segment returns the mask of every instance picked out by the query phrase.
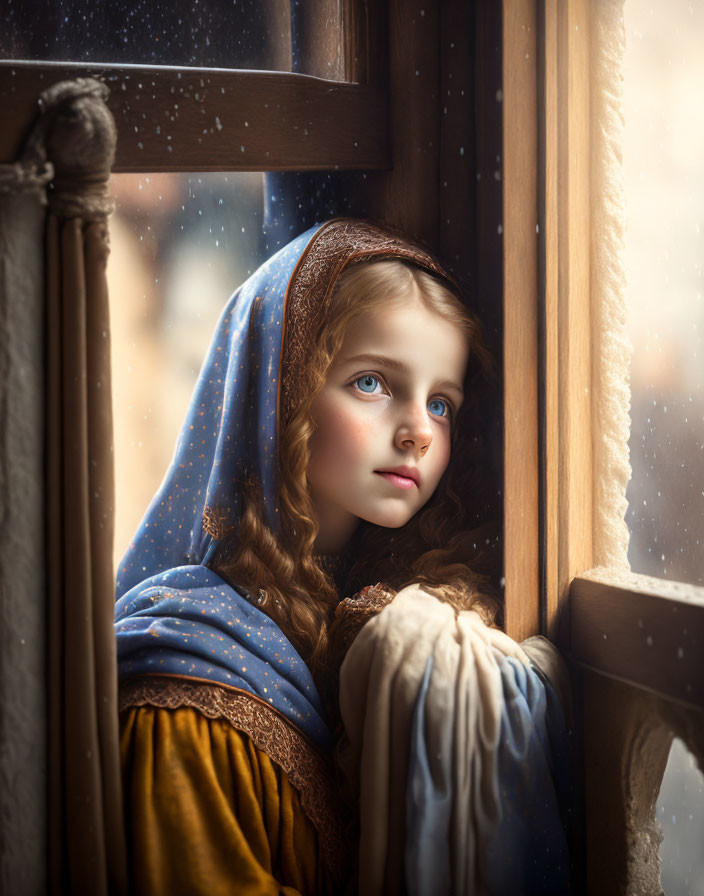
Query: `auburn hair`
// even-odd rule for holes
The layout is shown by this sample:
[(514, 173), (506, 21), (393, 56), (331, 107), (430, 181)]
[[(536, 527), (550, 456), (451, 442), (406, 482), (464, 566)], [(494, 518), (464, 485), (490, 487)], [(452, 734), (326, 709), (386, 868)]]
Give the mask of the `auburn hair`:
[[(307, 664), (317, 682), (335, 674), (342, 658), (338, 639), (329, 639), (330, 626), (340, 628), (345, 598), (380, 580), (393, 593), (410, 583), (418, 583), (458, 609), (476, 609), (488, 625), (499, 622), (501, 604), (482, 567), (494, 539), (486, 531), (477, 530), (478, 507), (466, 507), (477, 489), (479, 439), (471, 400), (477, 378), (487, 373), (490, 362), (481, 341), (479, 325), (449, 285), (411, 262), (394, 259), (352, 262), (339, 276), (307, 361), (307, 386), (305, 394), (296, 396), (280, 429), (278, 455), (280, 535), (274, 534), (264, 521), (260, 484), (252, 478), (245, 483), (244, 510), (235, 529), (219, 548), (215, 563), (218, 572), (242, 591), (276, 622)], [(315, 429), (310, 409), (342, 344), (347, 327), (361, 315), (394, 301), (415, 299), (462, 330), (471, 348), (465, 400), (454, 426), (451, 461), (430, 501), (402, 527), (392, 530), (362, 521), (349, 545), (335, 558), (317, 556), (314, 547), (319, 528), (307, 483), (310, 438)]]

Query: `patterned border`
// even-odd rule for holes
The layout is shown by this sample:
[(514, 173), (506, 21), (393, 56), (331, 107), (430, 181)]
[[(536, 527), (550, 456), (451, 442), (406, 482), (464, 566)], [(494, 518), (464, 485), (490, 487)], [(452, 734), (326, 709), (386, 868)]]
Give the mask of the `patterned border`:
[(250, 737), (255, 746), (280, 767), (300, 794), (302, 807), (319, 834), (322, 851), (327, 865), (337, 882), (343, 881), (349, 865), (349, 848), (346, 843), (343, 825), (346, 812), (339, 799), (331, 766), (300, 732), (277, 712), (255, 697), (245, 692), (225, 689), (215, 685), (194, 683), (181, 679), (152, 676), (128, 681), (120, 685), (119, 710), (145, 705), (169, 709), (187, 707), (196, 709), (209, 719), (224, 719), (235, 728)]

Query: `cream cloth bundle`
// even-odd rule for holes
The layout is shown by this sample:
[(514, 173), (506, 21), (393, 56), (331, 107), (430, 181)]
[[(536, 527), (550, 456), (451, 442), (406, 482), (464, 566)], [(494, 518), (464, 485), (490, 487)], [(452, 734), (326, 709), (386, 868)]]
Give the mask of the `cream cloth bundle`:
[[(479, 852), (495, 830), (499, 809), (498, 752), (505, 698), (501, 667), (509, 657), (528, 668), (530, 655), (501, 631), (487, 627), (475, 611), (465, 611), (456, 616), (452, 608), (416, 586), (409, 586), (363, 628), (346, 655), (340, 675), (340, 708), (349, 743), (344, 763), (358, 778), (360, 801), (359, 892), (366, 895), (413, 893), (482, 893), (479, 871)], [(557, 651), (542, 637), (526, 643), (534, 661), (550, 675), (565, 676)]]

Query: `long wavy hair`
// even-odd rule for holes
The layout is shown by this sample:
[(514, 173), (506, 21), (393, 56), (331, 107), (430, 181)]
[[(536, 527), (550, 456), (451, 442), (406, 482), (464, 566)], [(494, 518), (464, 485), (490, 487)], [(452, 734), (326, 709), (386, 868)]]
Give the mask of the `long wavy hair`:
[[(486, 562), (493, 540), (491, 533), (478, 529), (478, 509), (470, 503), (478, 491), (479, 441), (473, 396), (490, 363), (481, 341), (479, 325), (448, 285), (410, 262), (393, 259), (352, 262), (339, 277), (307, 361), (305, 394), (296, 396), (280, 430), (278, 463), (281, 534), (276, 536), (265, 523), (259, 483), (253, 478), (244, 483), (245, 509), (234, 531), (221, 545), (215, 563), (218, 572), (239, 589), (244, 589), (255, 603), (275, 621), (307, 663), (317, 683), (335, 673), (351, 635), (343, 617), (348, 598), (369, 584), (382, 581), (391, 595), (409, 583), (418, 583), (459, 609), (474, 608), (489, 625), (500, 622), (501, 604), (491, 584)], [(337, 557), (319, 556), (314, 550), (319, 527), (307, 483), (310, 438), (315, 428), (310, 409), (342, 344), (347, 327), (360, 316), (383, 306), (391, 299), (409, 301), (416, 296), (430, 310), (459, 327), (469, 341), (470, 359), (465, 385), (466, 398), (454, 426), (450, 464), (430, 501), (403, 526), (394, 530), (362, 522), (345, 550)]]

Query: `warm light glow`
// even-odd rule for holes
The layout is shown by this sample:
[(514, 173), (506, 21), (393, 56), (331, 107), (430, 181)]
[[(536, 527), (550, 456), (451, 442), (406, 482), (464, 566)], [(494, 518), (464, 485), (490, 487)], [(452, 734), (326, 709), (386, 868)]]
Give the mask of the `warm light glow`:
[(704, 4), (687, 2), (650, 2), (627, 0), (625, 7), (627, 45), (624, 70), (624, 171), (627, 211), (625, 258), (631, 334), (633, 343), (631, 459), (634, 474), (629, 490), (630, 561), (635, 571), (704, 585), (704, 447), (704, 178), (702, 172), (704, 154)]
[(110, 222), (111, 253), (107, 269), (111, 316), (116, 485), (115, 564), (119, 562), (167, 468), (195, 381), (221, 310), (232, 293), (262, 261), (262, 174), (194, 174), (114, 175), (110, 184), (118, 206)]
[[(629, 556), (633, 570), (704, 585), (704, 176), (704, 4), (682, 0), (626, 0), (625, 11), (627, 45), (624, 76), (624, 170), (628, 220), (625, 253), (631, 336), (633, 341), (631, 459), (634, 474), (628, 490), (631, 542)], [(701, 774), (683, 745), (676, 740), (661, 786), (656, 814), (665, 835), (660, 850), (663, 889), (670, 896), (704, 896), (704, 821)]]

